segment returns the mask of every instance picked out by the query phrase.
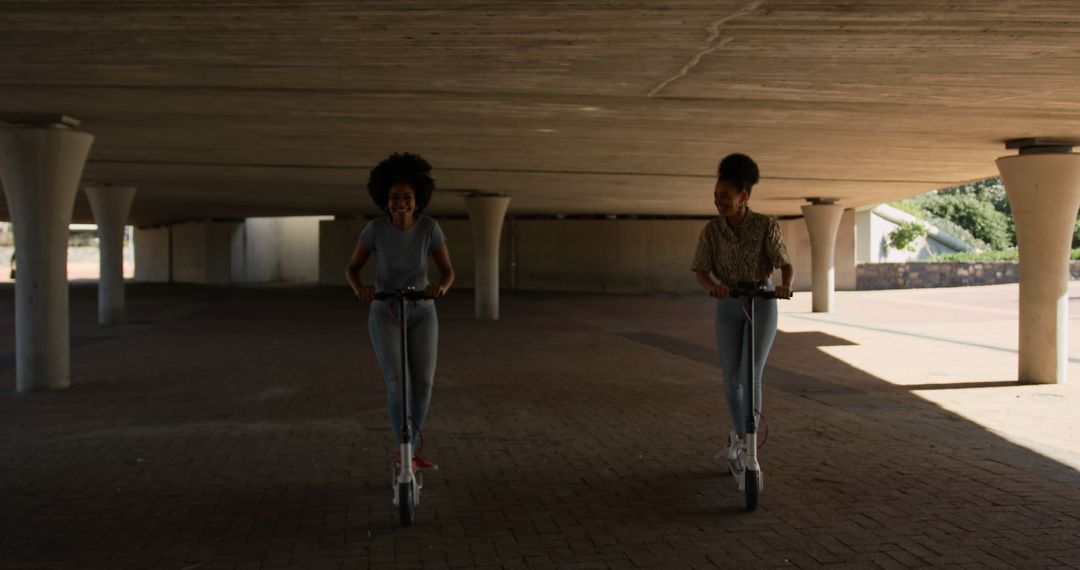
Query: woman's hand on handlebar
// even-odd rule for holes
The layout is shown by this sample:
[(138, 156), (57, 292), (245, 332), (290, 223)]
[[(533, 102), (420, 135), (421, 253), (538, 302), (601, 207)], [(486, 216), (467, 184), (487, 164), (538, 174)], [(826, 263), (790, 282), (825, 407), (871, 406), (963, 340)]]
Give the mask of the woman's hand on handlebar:
[(713, 284), (709, 291), (710, 298), (711, 297), (722, 299), (730, 297), (730, 289), (726, 285), (722, 284)]
[(432, 283), (427, 286), (424, 291), (425, 296), (432, 299), (441, 298), (447, 293), (449, 287), (438, 283)]
[(778, 298), (785, 299), (790, 299), (793, 294), (793, 288), (790, 286), (780, 285), (775, 288), (775, 292)]
[(375, 297), (375, 292), (374, 288), (370, 287), (362, 287), (354, 291), (357, 301), (367, 303), (374, 301)]

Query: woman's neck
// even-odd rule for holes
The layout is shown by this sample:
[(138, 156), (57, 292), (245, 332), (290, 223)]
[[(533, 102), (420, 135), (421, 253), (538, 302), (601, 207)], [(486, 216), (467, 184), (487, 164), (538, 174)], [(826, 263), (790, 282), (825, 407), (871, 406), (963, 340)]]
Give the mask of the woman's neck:
[(411, 212), (407, 214), (401, 215), (392, 214), (390, 217), (391, 222), (395, 228), (403, 231), (407, 231), (415, 224), (416, 218)]
[(731, 215), (726, 217), (731, 226), (737, 226), (742, 223), (745, 219), (748, 213), (748, 207), (744, 206), (738, 209), (735, 213)]

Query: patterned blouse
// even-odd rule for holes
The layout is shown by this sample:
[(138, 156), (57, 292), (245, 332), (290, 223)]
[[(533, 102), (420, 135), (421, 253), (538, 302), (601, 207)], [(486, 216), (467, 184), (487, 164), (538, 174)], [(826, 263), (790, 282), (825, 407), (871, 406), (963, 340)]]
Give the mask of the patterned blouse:
[(733, 228), (724, 217), (718, 217), (709, 222), (701, 232), (691, 267), (691, 271), (708, 271), (723, 284), (730, 286), (740, 282), (759, 281), (769, 278), (775, 269), (791, 263), (783, 240), (779, 224), (774, 218), (748, 210), (746, 216), (738, 226)]

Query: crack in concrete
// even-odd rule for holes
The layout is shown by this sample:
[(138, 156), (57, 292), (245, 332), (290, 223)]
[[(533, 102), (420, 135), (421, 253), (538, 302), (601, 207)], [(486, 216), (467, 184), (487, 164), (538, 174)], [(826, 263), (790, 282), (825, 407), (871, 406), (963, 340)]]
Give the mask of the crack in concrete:
[(675, 81), (684, 77), (699, 63), (702, 57), (725, 46), (735, 38), (727, 37), (719, 43), (703, 50), (695, 54), (676, 74), (657, 85), (654, 89), (649, 92), (648, 97), (654, 97), (669, 85)]
[(710, 25), (707, 29), (710, 33), (704, 44), (710, 44), (716, 41), (720, 35), (720, 30), (722, 26), (731, 21), (751, 13), (763, 4), (766, 0), (752, 0), (730, 15), (717, 20)]
[(733, 20), (748, 14), (761, 6), (767, 0), (751, 0), (733, 13), (711, 23), (706, 29), (709, 34), (703, 43), (707, 46), (696, 53), (671, 77), (661, 82), (648, 93), (648, 97), (654, 97), (672, 83), (686, 76), (692, 69), (698, 65), (703, 57), (729, 44), (735, 38), (729, 37), (720, 40), (721, 30), (724, 25)]

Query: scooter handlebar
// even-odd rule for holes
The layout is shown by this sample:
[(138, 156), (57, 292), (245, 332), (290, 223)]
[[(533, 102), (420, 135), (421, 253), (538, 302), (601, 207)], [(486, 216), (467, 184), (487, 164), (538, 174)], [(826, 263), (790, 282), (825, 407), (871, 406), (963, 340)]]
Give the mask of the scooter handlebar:
[(790, 297), (783, 297), (778, 295), (776, 291), (774, 291), (759, 289), (735, 288), (734, 287), (729, 289), (729, 295), (732, 297), (753, 297), (765, 299), (775, 299), (786, 300)]
[(398, 299), (412, 301), (422, 300), (430, 298), (422, 291), (400, 291), (391, 293), (385, 292), (379, 292), (375, 293), (375, 300), (385, 300)]

